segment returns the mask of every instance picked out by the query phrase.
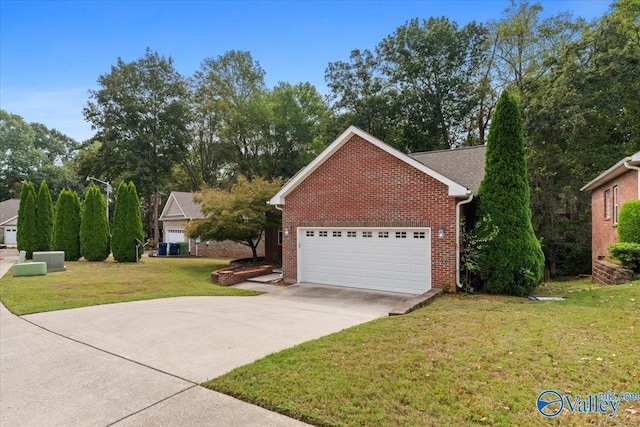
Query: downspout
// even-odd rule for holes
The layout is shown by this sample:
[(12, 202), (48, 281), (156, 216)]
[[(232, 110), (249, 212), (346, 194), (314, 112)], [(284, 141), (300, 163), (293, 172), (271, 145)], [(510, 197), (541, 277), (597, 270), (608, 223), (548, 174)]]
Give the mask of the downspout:
[(460, 219), (461, 205), (469, 203), (473, 200), (474, 194), (469, 191), (469, 197), (456, 203), (456, 284), (458, 288), (462, 288), (462, 285), (460, 281)]
[(631, 170), (631, 169), (639, 171), (638, 172), (638, 199), (640, 199), (640, 167), (630, 165), (629, 161), (625, 161), (624, 163), (624, 167)]

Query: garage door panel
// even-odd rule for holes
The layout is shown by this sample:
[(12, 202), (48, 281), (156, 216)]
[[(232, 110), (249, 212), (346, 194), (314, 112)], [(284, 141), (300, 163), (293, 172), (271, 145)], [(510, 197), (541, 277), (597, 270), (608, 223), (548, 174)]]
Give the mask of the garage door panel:
[[(301, 229), (299, 236), (299, 277), (301, 281), (416, 294), (430, 289), (431, 272), (430, 265), (430, 233), (428, 229), (342, 229)], [(326, 232), (326, 237), (321, 236)]]

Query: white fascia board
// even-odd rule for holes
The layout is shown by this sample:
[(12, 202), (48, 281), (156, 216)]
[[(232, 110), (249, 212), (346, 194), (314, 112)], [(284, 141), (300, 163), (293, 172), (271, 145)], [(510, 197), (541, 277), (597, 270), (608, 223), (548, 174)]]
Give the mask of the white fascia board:
[(634, 154), (621, 160), (601, 174), (588, 183), (579, 190), (582, 191), (591, 191), (610, 180), (624, 173), (628, 170), (625, 166), (625, 163), (628, 162), (636, 166), (640, 165), (640, 150)]
[(344, 132), (307, 166), (294, 175), (268, 203), (272, 205), (285, 205), (285, 197), (332, 155), (348, 141), (352, 136), (357, 135), (393, 156), (448, 186), (448, 196), (457, 197), (467, 196), (468, 189), (431, 169), (409, 156), (403, 153), (355, 126), (351, 126)]
[(4, 225), (9, 223), (15, 219), (17, 219), (17, 215), (15, 216), (14, 216), (1, 223), (0, 222), (0, 226), (4, 226)]
[(171, 192), (167, 200), (159, 217), (158, 216), (158, 220), (162, 220), (166, 213), (166, 211), (167, 211), (171, 201), (176, 199), (175, 198), (173, 192)]

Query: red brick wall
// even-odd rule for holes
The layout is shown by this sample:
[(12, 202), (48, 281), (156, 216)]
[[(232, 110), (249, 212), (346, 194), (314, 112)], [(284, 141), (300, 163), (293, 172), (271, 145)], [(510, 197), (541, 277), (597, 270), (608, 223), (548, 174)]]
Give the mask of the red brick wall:
[[(289, 233), (283, 236), (283, 279), (295, 283), (297, 274), (297, 226), (352, 226), (405, 227), (430, 225), (432, 229), (432, 287), (440, 287), (454, 291), (456, 282), (455, 261), (455, 199), (448, 196), (448, 187), (368, 142), (358, 136), (354, 136), (315, 171), (286, 196), (283, 211), (283, 229), (290, 227)], [(436, 235), (440, 225), (445, 225), (445, 236), (441, 239)]]
[[(613, 202), (613, 187), (618, 185), (618, 211), (626, 201), (638, 198), (638, 171), (634, 170), (633, 169), (599, 187), (592, 192), (592, 266), (595, 266), (595, 261), (602, 257), (609, 255), (608, 249), (609, 245), (618, 241), (617, 234), (617, 227), (614, 223), (613, 214), (614, 207)], [(610, 218), (605, 218), (605, 191), (610, 189), (610, 193), (611, 214)]]

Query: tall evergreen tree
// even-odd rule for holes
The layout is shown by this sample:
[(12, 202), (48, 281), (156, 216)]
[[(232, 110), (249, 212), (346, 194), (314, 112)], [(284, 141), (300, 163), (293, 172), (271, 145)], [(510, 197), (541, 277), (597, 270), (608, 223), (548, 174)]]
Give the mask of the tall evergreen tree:
[(36, 246), (38, 251), (50, 251), (52, 243), (53, 223), (53, 205), (50, 191), (46, 181), (42, 181), (39, 187), (36, 203), (36, 218), (35, 222), (37, 231), (36, 234)]
[(144, 237), (142, 225), (139, 201), (135, 186), (131, 181), (128, 185), (122, 181), (118, 188), (115, 205), (113, 221), (112, 252), (115, 260), (121, 262), (134, 262), (137, 260), (136, 255), (136, 238), (142, 241)]
[(110, 239), (107, 219), (105, 211), (106, 207), (105, 200), (97, 186), (91, 184), (86, 194), (82, 212), (82, 219), (80, 231), (80, 239), (81, 255), (88, 261), (103, 261), (109, 256), (110, 250)]
[(34, 188), (31, 182), (27, 181), (22, 185), (18, 215), (17, 244), (19, 251), (26, 251), (26, 258), (31, 260), (33, 252), (37, 250), (36, 211), (36, 196)]
[(507, 92), (503, 92), (499, 100), (489, 129), (484, 177), (479, 190), (478, 224), (477, 231), (481, 235), (495, 229), (495, 236), (487, 243), (486, 248), (479, 257), (480, 275), (486, 291), (497, 294), (524, 295), (530, 292), (543, 280), (544, 257), (540, 244), (535, 235), (531, 221), (530, 198), (530, 190), (527, 178), (527, 171), (521, 113), (515, 98)]
[(70, 261), (77, 261), (80, 257), (80, 236), (81, 216), (80, 201), (76, 192), (71, 190), (65, 189), (60, 194), (56, 203), (54, 228), (53, 243), (52, 245), (54, 250), (65, 252), (65, 260)]

